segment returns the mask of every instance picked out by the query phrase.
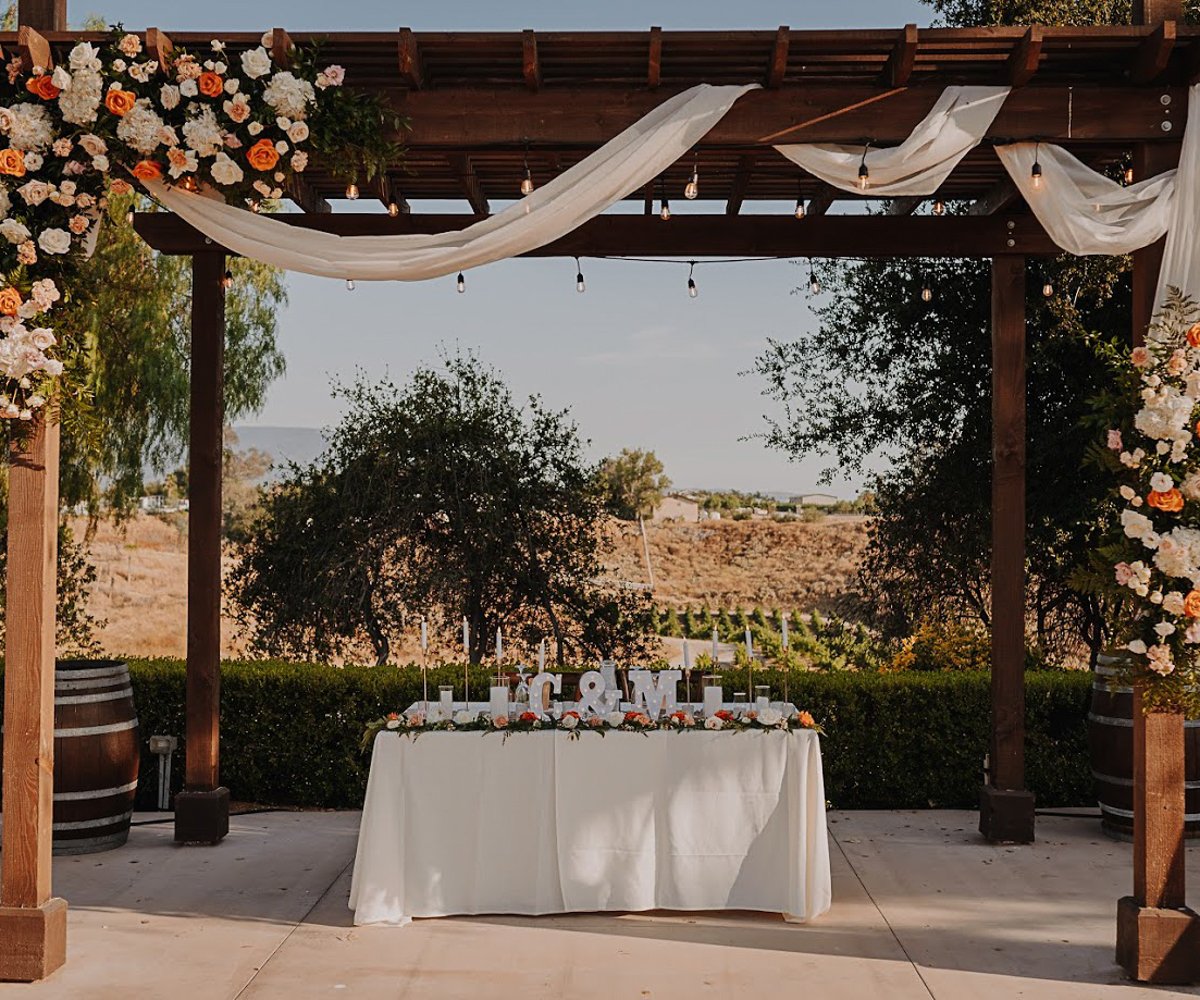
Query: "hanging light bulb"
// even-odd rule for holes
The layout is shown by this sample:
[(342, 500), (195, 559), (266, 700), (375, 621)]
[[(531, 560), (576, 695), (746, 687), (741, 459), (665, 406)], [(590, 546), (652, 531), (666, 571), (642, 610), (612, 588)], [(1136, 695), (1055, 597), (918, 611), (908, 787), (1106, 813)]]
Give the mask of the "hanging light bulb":
[(1042, 293), (1044, 297), (1049, 298), (1053, 296), (1054, 292), (1053, 284), (1048, 281), (1043, 284)]
[(692, 298), (696, 298), (698, 295), (698, 291), (696, 283), (693, 276), (696, 261), (691, 261), (689, 264), (689, 274), (687, 283), (688, 295)]
[(396, 202), (392, 201), (388, 203), (387, 210), (390, 217), (397, 217), (400, 213), (399, 205)]
[(584, 293), (586, 290), (586, 283), (582, 271), (579, 257), (576, 257), (577, 268), (576, 283), (576, 289), (578, 293)]
[(1125, 167), (1123, 177), (1124, 175), (1124, 182), (1127, 186), (1134, 182), (1134, 170), (1131, 164)]
[(462, 272), (458, 272), (456, 285), (459, 294), (465, 293), (466, 288), (465, 285), (465, 278)]
[(1038, 152), (1040, 147), (1040, 143), (1035, 145), (1035, 158), (1031, 168), (1030, 176), (1031, 178), (1031, 184), (1034, 189), (1040, 189), (1042, 185), (1043, 173), (1038, 157)]
[(520, 184), (520, 192), (522, 196), (528, 196), (534, 189), (534, 185), (528, 161), (528, 141), (526, 141), (523, 159), (524, 175)]
[(801, 220), (805, 218), (806, 214), (805, 204), (802, 198), (797, 198), (794, 213), (796, 219)]
[(931, 286), (930, 288), (927, 282), (921, 289), (920, 295), (923, 302), (930, 303), (933, 298), (933, 292)]
[(693, 172), (690, 179), (685, 186), (684, 191), (684, 195), (687, 200), (695, 200), (698, 196), (698, 166), (694, 161)]
[(812, 263), (810, 258), (810, 281), (809, 285), (810, 293), (814, 295), (820, 294), (821, 290), (821, 285), (813, 269)]
[(233, 283), (233, 275), (232, 271), (227, 269), (224, 273), (221, 283), (225, 289), (229, 289)]
[(359, 189), (356, 183), (350, 182), (347, 186), (345, 192), (345, 197), (349, 200), (357, 200), (360, 194)]
[(933, 203), (932, 210), (933, 215), (938, 216), (944, 216), (946, 209), (945, 202), (939, 199)]
[(660, 217), (663, 221), (669, 221), (671, 217), (671, 211), (669, 205), (669, 201), (664, 197), (661, 202)]
[(858, 186), (860, 190), (866, 190), (869, 185), (869, 169), (866, 162), (866, 157), (869, 147), (869, 143), (864, 146), (862, 157), (858, 171)]
[(351, 277), (346, 280), (346, 288), (349, 292), (355, 290), (355, 282)]

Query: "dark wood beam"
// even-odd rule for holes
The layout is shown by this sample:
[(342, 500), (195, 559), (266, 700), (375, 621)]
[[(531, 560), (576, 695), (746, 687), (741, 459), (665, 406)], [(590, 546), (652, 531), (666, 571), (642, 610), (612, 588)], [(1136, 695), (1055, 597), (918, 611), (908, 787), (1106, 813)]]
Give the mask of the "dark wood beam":
[(23, 24), (18, 30), (18, 48), (24, 70), (28, 73), (39, 67), (48, 72), (54, 68), (53, 58), (48, 40), (35, 29)]
[(331, 212), (331, 207), (328, 201), (312, 188), (302, 175), (292, 173), (285, 186), (287, 197), (303, 211), (307, 213), (326, 213)]
[[(1009, 254), (993, 257), (991, 273), (992, 392), (991, 725), (988, 779), (981, 796), (980, 832), (991, 841), (1027, 843), (1034, 839), (1034, 796), (1025, 789), (1024, 745), (1025, 735), (1025, 515), (1026, 391), (1025, 376), (1026, 298), (1026, 268), (1023, 256)], [(966, 219), (968, 225), (984, 225), (983, 219)]]
[(999, 181), (986, 193), (968, 206), (966, 214), (974, 216), (984, 216), (994, 214), (1006, 208), (1020, 197), (1019, 191), (1010, 178), (1004, 177)]
[(651, 89), (659, 88), (661, 81), (662, 37), (662, 28), (658, 26), (650, 27), (649, 38), (649, 47), (647, 77), (647, 86)]
[(490, 207), (480, 181), (470, 157), (465, 155), (461, 155), (452, 158), (452, 166), (458, 177), (465, 196), (472, 209), (477, 215), (485, 216), (490, 214)]
[(1144, 39), (1138, 51), (1130, 77), (1134, 83), (1145, 84), (1154, 82), (1166, 71), (1176, 42), (1177, 32), (1175, 21), (1163, 21)]
[(522, 32), (522, 63), (523, 75), (527, 89), (536, 91), (541, 88), (542, 75), (538, 53), (537, 39), (535, 31), (527, 29)]
[(411, 212), (411, 207), (392, 181), (389, 175), (382, 175), (375, 179), (380, 202), (386, 207), (395, 204), (400, 214), (406, 214)]
[[(945, 256), (984, 257), (1008, 252), (1029, 255), (1056, 255), (1061, 253), (1032, 216), (992, 216), (980, 218), (915, 216), (903, 217), (852, 215), (823, 216), (820, 203), (814, 214), (811, 201), (808, 216), (801, 225), (788, 213), (776, 216), (728, 216), (723, 214), (677, 215), (668, 223), (640, 214), (602, 215), (560, 239), (531, 252), (526, 256), (679, 256), (688, 258), (762, 255), (766, 256), (861, 257)], [(274, 221), (313, 230), (351, 236), (440, 233), (464, 229), (478, 219), (469, 215), (410, 214), (393, 218), (382, 212), (276, 216)], [(202, 235), (171, 213), (140, 213), (135, 216), (135, 230), (154, 248), (168, 254), (185, 254), (214, 249)]]
[(1132, 23), (1136, 25), (1154, 25), (1169, 20), (1179, 22), (1183, 21), (1183, 5), (1182, 0), (1133, 0), (1132, 9)]
[[(521, 145), (530, 135), (551, 138), (561, 146), (598, 147), (637, 121), (679, 88), (662, 86), (658, 90), (560, 86), (533, 91), (522, 88), (432, 88), (394, 91), (391, 96), (398, 110), (411, 119), (412, 130), (403, 137), (409, 147), (459, 148)], [(882, 145), (903, 141), (941, 96), (942, 85), (915, 85), (899, 90), (875, 86), (814, 84), (748, 92), (702, 141), (706, 147), (761, 145), (803, 142), (859, 142), (867, 134)], [(986, 136), (1004, 141), (1067, 140), (1067, 117), (1062, 110), (1072, 103), (1071, 138), (1077, 141), (1162, 141), (1162, 89), (1139, 86), (1076, 87), (1055, 84), (1022, 86), (1009, 95)], [(1167, 88), (1175, 107), (1187, 107), (1186, 87)]]
[(44, 31), (62, 32), (68, 30), (67, 15), (67, 0), (18, 0), (17, 9), (17, 25), (25, 25)]
[(159, 73), (165, 73), (171, 65), (173, 60), (173, 44), (170, 38), (160, 29), (152, 27), (147, 29), (145, 42), (147, 53), (158, 63)]
[(919, 206), (927, 199), (923, 196), (909, 196), (892, 199), (887, 209), (886, 215), (897, 216), (908, 216), (914, 214)]
[(883, 84), (889, 87), (899, 87), (907, 85), (913, 70), (918, 44), (918, 30), (916, 24), (906, 24), (895, 46), (890, 54), (883, 73)]
[(1029, 83), (1038, 70), (1043, 43), (1043, 28), (1039, 25), (1032, 25), (1014, 47), (1007, 61), (1007, 81), (1011, 87), (1022, 87)]
[(753, 154), (743, 154), (739, 159), (733, 180), (730, 194), (726, 206), (726, 214), (731, 216), (739, 213), (749, 187), (757, 157)]
[(649, 216), (653, 214), (653, 205), (655, 190), (655, 183), (652, 181), (645, 185), (643, 192), (643, 216)]
[(222, 483), (224, 410), (223, 389), (226, 255), (210, 244), (192, 256), (192, 279), (189, 454), (188, 465), (189, 506), (188, 517), (186, 686), (186, 756), (184, 789), (175, 798), (175, 841), (183, 843), (213, 844), (228, 834), (229, 790), (220, 786), (219, 739), (222, 554)]
[(273, 62), (277, 65), (285, 68), (290, 67), (293, 59), (294, 45), (286, 29), (276, 27), (272, 30), (270, 51)]
[(806, 210), (806, 216), (815, 217), (825, 216), (838, 195), (838, 191), (830, 185), (822, 183), (809, 201)]
[(422, 65), (418, 44), (411, 28), (401, 27), (398, 33), (398, 47), (399, 75), (410, 90), (420, 91), (424, 84)]
[(790, 44), (790, 28), (785, 25), (778, 28), (776, 37), (768, 70), (766, 83), (769, 88), (777, 88), (782, 85), (787, 69)]

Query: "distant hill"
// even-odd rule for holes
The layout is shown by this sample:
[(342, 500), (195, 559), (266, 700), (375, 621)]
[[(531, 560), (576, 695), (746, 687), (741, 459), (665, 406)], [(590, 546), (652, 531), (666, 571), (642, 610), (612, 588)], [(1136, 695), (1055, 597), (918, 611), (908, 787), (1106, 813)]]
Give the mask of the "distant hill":
[[(275, 468), (279, 468), (292, 461), (302, 464), (310, 463), (322, 453), (325, 443), (320, 430), (316, 428), (257, 426), (234, 425), (234, 430), (238, 437), (239, 448), (254, 448), (271, 456)], [(273, 471), (268, 480), (278, 474)]]

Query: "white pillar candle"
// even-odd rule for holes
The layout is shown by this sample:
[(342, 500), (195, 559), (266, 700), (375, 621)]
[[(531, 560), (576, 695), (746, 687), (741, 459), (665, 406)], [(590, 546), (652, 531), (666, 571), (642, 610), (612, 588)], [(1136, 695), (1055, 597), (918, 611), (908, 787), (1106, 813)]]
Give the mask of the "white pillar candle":
[(782, 616), (781, 627), (782, 637), (782, 647), (786, 652), (789, 648), (789, 631), (788, 624), (790, 616), (790, 612), (784, 612)]
[(495, 654), (497, 663), (501, 662), (503, 657), (503, 645), (501, 629), (497, 627), (496, 638), (496, 645)]
[(462, 634), (464, 655), (468, 660), (470, 656), (470, 629), (468, 619), (464, 616), (462, 623)]
[(544, 638), (539, 642), (538, 663), (539, 675), (545, 671), (546, 647), (546, 642)]
[(683, 664), (685, 669), (691, 669), (691, 660), (689, 642), (686, 636), (683, 642)]
[(493, 717), (504, 716), (508, 716), (508, 709), (509, 689), (507, 685), (494, 685), (490, 687), (490, 698), (489, 707), (490, 713)]
[(421, 621), (420, 632), (420, 644), (423, 651), (428, 649), (427, 623), (425, 618), (423, 617)]
[(748, 658), (752, 657), (753, 652), (751, 632), (749, 627), (747, 626), (744, 633), (746, 653)]
[(703, 712), (706, 717), (710, 717), (722, 708), (723, 692), (721, 686), (711, 685), (704, 689), (703, 696)]
[(718, 631), (715, 627), (712, 632), (712, 646), (711, 655), (714, 668), (718, 661)]

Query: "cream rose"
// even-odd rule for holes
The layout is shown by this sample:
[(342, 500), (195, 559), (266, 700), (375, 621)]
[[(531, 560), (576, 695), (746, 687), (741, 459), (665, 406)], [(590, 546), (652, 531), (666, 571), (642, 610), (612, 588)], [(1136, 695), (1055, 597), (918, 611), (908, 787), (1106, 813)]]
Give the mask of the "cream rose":
[(44, 231), (38, 236), (38, 245), (44, 252), (52, 254), (63, 254), (69, 252), (71, 245), (71, 234), (65, 230), (57, 228), (52, 228)]

